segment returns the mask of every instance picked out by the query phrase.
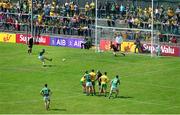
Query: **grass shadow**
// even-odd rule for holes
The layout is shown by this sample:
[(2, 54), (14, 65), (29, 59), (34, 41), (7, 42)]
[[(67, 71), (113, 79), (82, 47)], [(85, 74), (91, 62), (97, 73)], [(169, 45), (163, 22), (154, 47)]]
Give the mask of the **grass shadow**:
[(61, 109), (56, 108), (52, 109), (49, 110), (53, 111), (68, 111), (65, 109)]
[(55, 65), (53, 65), (43, 65), (43, 67), (51, 67)]
[(132, 98), (134, 97), (126, 96), (118, 96), (117, 98), (127, 99), (128, 98)]

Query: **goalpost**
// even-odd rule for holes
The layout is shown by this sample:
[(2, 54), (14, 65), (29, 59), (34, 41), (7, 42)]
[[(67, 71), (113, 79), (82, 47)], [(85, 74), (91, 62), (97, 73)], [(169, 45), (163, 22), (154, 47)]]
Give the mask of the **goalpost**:
[[(156, 56), (156, 48), (159, 47), (160, 47), (159, 40), (158, 31), (153, 29), (155, 28), (153, 27), (154, 23), (154, 18), (153, 20), (154, 14), (153, 16), (154, 9), (153, 11), (154, 5), (154, 0), (151, 1), (152, 5), (151, 3), (152, 8), (151, 17), (151, 29), (143, 29), (131, 28), (127, 28), (111, 27), (103, 26), (99, 26), (98, 21), (102, 19), (98, 19), (97, 15), (98, 11), (98, 3), (97, 1), (99, 0), (96, 0), (96, 10), (95, 27), (95, 52), (99, 52), (101, 50), (100, 43), (101, 41), (105, 39), (106, 40), (110, 40), (111, 42), (114, 38), (114, 34), (117, 33), (126, 33), (126, 37), (128, 34), (128, 37), (137, 34), (139, 34), (140, 32), (141, 36), (150, 37), (150, 42), (149, 40), (147, 41), (142, 41), (145, 42), (149, 45), (148, 47), (149, 51), (150, 49), (151, 57)], [(126, 42), (134, 42), (135, 39), (125, 39)], [(145, 36), (148, 35), (150, 36)], [(103, 18), (102, 20), (104, 20)]]

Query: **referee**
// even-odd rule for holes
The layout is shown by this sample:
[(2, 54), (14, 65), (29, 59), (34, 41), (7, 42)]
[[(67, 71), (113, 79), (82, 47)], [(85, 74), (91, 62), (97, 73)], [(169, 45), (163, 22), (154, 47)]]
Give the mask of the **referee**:
[(31, 37), (28, 42), (28, 54), (31, 54), (32, 52), (33, 42), (33, 38)]

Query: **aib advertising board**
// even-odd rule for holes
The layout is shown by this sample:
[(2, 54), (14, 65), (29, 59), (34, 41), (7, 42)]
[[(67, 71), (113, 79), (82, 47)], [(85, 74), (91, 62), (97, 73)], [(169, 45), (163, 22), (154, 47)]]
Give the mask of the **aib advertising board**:
[(53, 39), (53, 36), (50, 40), (50, 45), (53, 46), (59, 46), (66, 47), (77, 48), (81, 48), (81, 43), (84, 43), (84, 39), (80, 38), (62, 38), (64, 37), (58, 38), (54, 37)]
[[(38, 45), (49, 45), (50, 44), (50, 40), (49, 36), (35, 36), (34, 39), (34, 43)], [(26, 35), (28, 34), (16, 34), (16, 43), (21, 43), (26, 44), (28, 39), (28, 42), (31, 37), (31, 35), (30, 34)]]

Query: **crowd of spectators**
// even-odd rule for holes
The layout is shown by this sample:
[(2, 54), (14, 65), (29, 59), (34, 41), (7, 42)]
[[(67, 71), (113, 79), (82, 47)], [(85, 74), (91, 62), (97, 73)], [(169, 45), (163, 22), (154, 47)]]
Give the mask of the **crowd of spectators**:
[[(34, 33), (38, 35), (43, 33), (52, 34), (75, 35), (89, 37), (94, 37), (95, 19), (95, 5), (94, 0), (85, 3), (84, 6), (80, 6), (75, 0), (70, 0), (72, 1), (67, 0), (63, 4), (58, 0), (33, 0), (33, 19)], [(122, 27), (146, 29), (151, 29), (152, 10), (151, 6), (143, 6), (136, 4), (128, 2), (130, 1), (124, 2), (118, 2), (112, 1), (103, 3), (103, 1), (98, 1), (97, 10), (98, 21), (98, 25), (103, 24), (104, 19), (107, 26), (115, 27)], [(30, 21), (31, 23), (31, 9), (32, 7), (31, 0), (21, 0), (14, 3), (9, 0), (0, 0), (0, 29), (7, 30), (25, 31), (30, 32), (31, 28)], [(161, 34), (166, 34), (179, 35), (180, 25), (179, 27), (180, 21), (180, 6), (176, 5), (176, 7), (166, 7), (162, 4), (157, 6), (153, 8), (154, 18), (154, 29), (159, 30)], [(145, 35), (144, 39), (150, 39), (150, 34), (149, 33), (141, 35)], [(137, 35), (133, 34), (132, 36)], [(125, 33), (128, 34), (128, 32)]]
[[(132, 3), (126, 2), (124, 4), (115, 2), (107, 2), (103, 4), (100, 0), (98, 3), (98, 16), (99, 20), (107, 19), (107, 26), (111, 26), (112, 27), (116, 26), (118, 27), (124, 24), (125, 24), (125, 27), (134, 28), (146, 29), (150, 29), (151, 28), (152, 16), (152, 6), (146, 6), (136, 5)], [(169, 6), (167, 6), (162, 4), (154, 7), (153, 11), (154, 25), (154, 29), (160, 30), (161, 32), (173, 34), (180, 34), (179, 30), (180, 28), (180, 5), (175, 5), (175, 7)]]
[[(90, 3), (87, 2), (85, 5), (85, 10), (81, 11), (81, 9), (76, 2), (72, 1), (68, 1), (63, 4), (60, 4), (60, 0), (34, 0), (33, 3), (33, 24), (35, 32), (33, 33), (38, 34), (44, 33), (57, 34), (72, 35), (85, 36), (92, 37), (93, 32), (95, 23), (95, 4), (93, 1)], [(30, 25), (31, 15), (30, 16), (32, 7), (31, 0), (25, 0), (17, 1), (17, 3), (13, 3), (8, 0), (1, 0), (0, 3), (0, 28), (7, 30), (26, 31), (30, 31), (31, 27)]]

